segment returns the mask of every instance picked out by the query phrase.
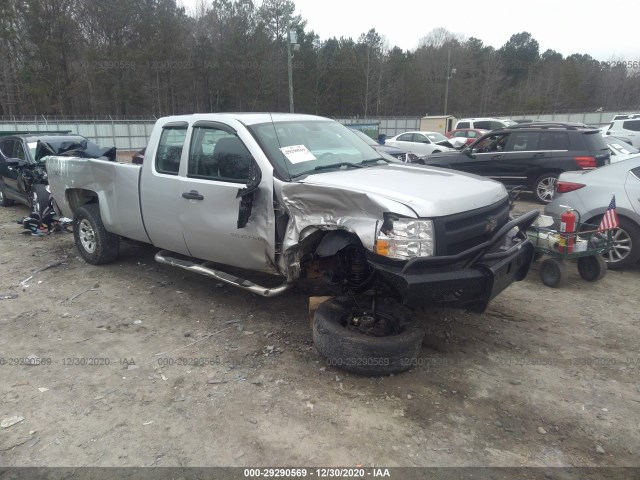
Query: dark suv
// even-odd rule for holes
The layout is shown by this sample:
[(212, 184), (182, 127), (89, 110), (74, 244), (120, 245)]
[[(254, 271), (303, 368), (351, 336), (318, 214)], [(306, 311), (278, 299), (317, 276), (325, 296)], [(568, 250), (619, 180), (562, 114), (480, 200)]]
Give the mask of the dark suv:
[(424, 164), (449, 168), (499, 180), (509, 186), (525, 185), (540, 203), (547, 204), (552, 200), (557, 178), (561, 172), (585, 169), (593, 169), (610, 163), (610, 152), (599, 130), (579, 123), (563, 123), (536, 122), (509, 126), (488, 133), (460, 152), (446, 152), (430, 155), (424, 159)]

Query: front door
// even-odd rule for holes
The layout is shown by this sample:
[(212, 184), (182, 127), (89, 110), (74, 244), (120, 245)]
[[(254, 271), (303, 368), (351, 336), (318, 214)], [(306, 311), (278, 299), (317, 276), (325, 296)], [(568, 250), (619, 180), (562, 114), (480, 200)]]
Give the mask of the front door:
[(272, 209), (273, 187), (264, 179), (254, 194), (251, 214), (246, 225), (238, 229), (238, 217), (241, 199), (237, 197), (238, 191), (244, 188), (249, 178), (249, 170), (252, 160), (250, 152), (234, 131), (226, 125), (212, 122), (202, 122), (194, 124), (189, 151), (187, 177), (181, 177), (181, 219), (183, 235), (191, 256), (231, 266), (273, 273), (275, 227), (267, 210)]

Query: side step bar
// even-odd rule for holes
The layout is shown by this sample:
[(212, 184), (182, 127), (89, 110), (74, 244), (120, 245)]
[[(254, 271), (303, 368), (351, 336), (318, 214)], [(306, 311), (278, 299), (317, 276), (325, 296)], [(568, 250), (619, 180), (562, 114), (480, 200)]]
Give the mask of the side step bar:
[(198, 264), (187, 260), (171, 257), (172, 252), (161, 250), (155, 256), (155, 260), (160, 263), (184, 269), (196, 273), (207, 276), (264, 297), (274, 297), (286, 291), (291, 287), (292, 283), (285, 283), (274, 288), (268, 288), (253, 283), (248, 280), (237, 277), (222, 271), (212, 269), (206, 266), (206, 263)]

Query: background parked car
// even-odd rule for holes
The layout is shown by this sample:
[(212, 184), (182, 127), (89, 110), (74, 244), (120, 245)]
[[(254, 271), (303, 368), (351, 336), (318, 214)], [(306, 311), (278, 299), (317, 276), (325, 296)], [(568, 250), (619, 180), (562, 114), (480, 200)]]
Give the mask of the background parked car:
[(615, 163), (632, 157), (640, 153), (640, 150), (639, 150), (628, 143), (622, 140), (617, 137), (611, 136), (606, 136), (604, 138), (610, 150), (611, 154), (611, 163)]
[(605, 131), (607, 135), (610, 135), (618, 137), (622, 137), (629, 140), (632, 145), (637, 148), (640, 148), (640, 118), (633, 117), (633, 118), (613, 120)]
[(610, 269), (621, 269), (637, 263), (640, 258), (640, 155), (596, 170), (577, 172), (565, 172), (558, 177), (556, 197), (545, 209), (545, 214), (558, 218), (568, 205), (577, 211), (582, 222), (598, 226), (611, 200), (613, 194), (615, 194), (619, 224), (619, 228), (614, 231), (614, 248), (604, 256)]
[(428, 165), (450, 168), (496, 179), (510, 186), (525, 185), (534, 195), (538, 202), (545, 204), (552, 200), (557, 177), (562, 172), (600, 167), (610, 162), (610, 152), (598, 129), (587, 127), (583, 124), (565, 123), (538, 123), (516, 124), (506, 128), (492, 131), (461, 152), (447, 152), (431, 155), (423, 161)]
[(361, 131), (355, 129), (351, 129), (355, 134), (377, 151), (390, 155), (399, 160), (406, 163), (418, 163), (419, 157), (407, 150), (385, 144), (380, 144)]
[(24, 134), (4, 137), (0, 139), (0, 205), (8, 206), (16, 202), (26, 205), (37, 211), (43, 209), (34, 207), (39, 202), (45, 205), (49, 203), (50, 195), (46, 186), (48, 182), (45, 164), (39, 161), (41, 157), (51, 154), (71, 154), (78, 157), (91, 158), (103, 157), (115, 161), (115, 148), (102, 148), (81, 135)]
[(385, 144), (407, 150), (419, 156), (423, 156), (436, 153), (455, 150), (452, 143), (443, 135), (437, 132), (419, 131), (411, 131), (402, 133), (386, 140)]
[(515, 123), (508, 119), (501, 119), (485, 117), (481, 118), (466, 118), (458, 120), (455, 126), (455, 129), (478, 129), (490, 131), (492, 130), (504, 128)]
[(466, 138), (466, 145), (470, 145), (476, 141), (479, 138), (488, 133), (488, 130), (474, 129), (455, 129), (444, 134), (448, 138)]

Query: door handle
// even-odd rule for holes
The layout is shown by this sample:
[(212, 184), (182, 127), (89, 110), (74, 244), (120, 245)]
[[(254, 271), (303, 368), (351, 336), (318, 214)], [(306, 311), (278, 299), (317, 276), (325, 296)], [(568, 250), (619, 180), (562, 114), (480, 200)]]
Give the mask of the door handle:
[(500, 154), (496, 155), (494, 155), (490, 158), (493, 160), (498, 159), (500, 159), (502, 155)]
[(182, 193), (182, 197), (186, 199), (193, 200), (203, 200), (204, 198), (199, 192), (195, 190), (191, 190), (190, 192), (186, 192)]

